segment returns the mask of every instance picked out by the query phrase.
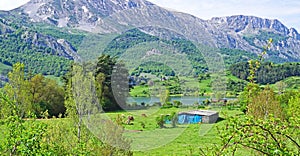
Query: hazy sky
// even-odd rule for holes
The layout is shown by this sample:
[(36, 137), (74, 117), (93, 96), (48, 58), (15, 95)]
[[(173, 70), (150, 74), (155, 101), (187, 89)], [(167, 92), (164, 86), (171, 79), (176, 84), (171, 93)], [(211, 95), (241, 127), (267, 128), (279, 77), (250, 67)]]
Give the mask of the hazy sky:
[[(265, 18), (278, 19), (282, 22), (288, 27), (293, 27), (300, 31), (300, 0), (148, 0), (158, 5), (166, 8), (188, 13), (194, 15), (203, 19), (209, 19), (212, 17), (224, 16), (237, 15), (252, 15)], [(9, 10), (17, 7), (25, 3), (30, 0), (0, 0), (0, 10)]]

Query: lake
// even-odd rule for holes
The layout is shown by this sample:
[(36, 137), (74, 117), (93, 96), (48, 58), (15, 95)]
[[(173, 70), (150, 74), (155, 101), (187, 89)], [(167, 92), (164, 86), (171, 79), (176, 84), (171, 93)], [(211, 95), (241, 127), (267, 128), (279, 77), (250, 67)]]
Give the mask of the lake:
[[(179, 101), (180, 101), (185, 105), (192, 105), (196, 102), (200, 103), (199, 104), (203, 103), (201, 102), (207, 99), (210, 99), (210, 97), (202, 97), (186, 96), (172, 96), (174, 97), (169, 97), (172, 99), (169, 101), (173, 102), (174, 100)], [(136, 102), (139, 106), (143, 101), (146, 105), (147, 104), (151, 105), (156, 102), (160, 102), (160, 101), (159, 97), (128, 97), (127, 102), (131, 104), (131, 103)], [(227, 98), (225, 99), (230, 100), (234, 99), (236, 98)]]

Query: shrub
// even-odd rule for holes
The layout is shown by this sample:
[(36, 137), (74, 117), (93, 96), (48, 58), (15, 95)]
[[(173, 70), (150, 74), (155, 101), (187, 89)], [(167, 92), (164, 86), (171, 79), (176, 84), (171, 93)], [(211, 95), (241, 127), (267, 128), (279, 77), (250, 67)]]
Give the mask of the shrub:
[(174, 105), (170, 102), (165, 102), (167, 103), (163, 104), (162, 108), (172, 108), (173, 106)]
[(174, 107), (178, 108), (182, 106), (183, 105), (181, 101), (177, 101), (175, 100), (173, 101)]

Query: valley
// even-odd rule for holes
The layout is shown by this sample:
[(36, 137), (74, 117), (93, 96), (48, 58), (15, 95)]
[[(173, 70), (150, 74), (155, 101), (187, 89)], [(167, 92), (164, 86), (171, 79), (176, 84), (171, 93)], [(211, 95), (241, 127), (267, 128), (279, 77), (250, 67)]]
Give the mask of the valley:
[(299, 155), (300, 151), (300, 89), (300, 35), (295, 28), (289, 28), (277, 19), (271, 19), (248, 15), (236, 15), (217, 17), (205, 20), (189, 14), (164, 8), (145, 0), (30, 0), (29, 2), (13, 10), (0, 12), (0, 155), (162, 155)]

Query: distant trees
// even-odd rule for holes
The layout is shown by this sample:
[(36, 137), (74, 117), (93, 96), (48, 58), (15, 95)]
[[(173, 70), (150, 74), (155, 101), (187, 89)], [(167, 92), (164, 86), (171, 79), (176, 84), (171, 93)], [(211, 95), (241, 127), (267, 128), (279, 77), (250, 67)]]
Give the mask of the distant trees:
[[(260, 67), (258, 69), (257, 73), (255, 74), (257, 83), (262, 84), (272, 84), (291, 76), (300, 76), (300, 63), (289, 63), (279, 64), (275, 64), (268, 62), (264, 63), (262, 63)], [(235, 64), (230, 67), (230, 70), (233, 75), (246, 81), (250, 74), (248, 68), (249, 70), (249, 63), (245, 62)]]
[(65, 110), (64, 104), (64, 92), (62, 87), (58, 85), (56, 81), (46, 78), (40, 74), (36, 75), (31, 78), (27, 78), (24, 71), (25, 67), (23, 63), (17, 63), (13, 65), (13, 69), (8, 75), (9, 81), (4, 87), (4, 92), (14, 103), (18, 115), (22, 117), (27, 117), (30, 113), (34, 113), (37, 117), (41, 117), (42, 114), (47, 110), (50, 116), (57, 116), (60, 114), (64, 114)]

